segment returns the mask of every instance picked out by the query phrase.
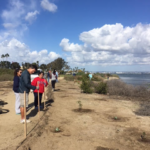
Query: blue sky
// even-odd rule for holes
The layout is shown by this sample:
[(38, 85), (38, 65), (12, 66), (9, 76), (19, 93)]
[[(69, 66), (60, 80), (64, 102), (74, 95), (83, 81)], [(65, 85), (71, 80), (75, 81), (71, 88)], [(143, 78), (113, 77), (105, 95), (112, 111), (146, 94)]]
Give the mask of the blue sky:
[(31, 62), (40, 61), (40, 63), (48, 63), (59, 57), (63, 57), (70, 65), (72, 67), (78, 66), (80, 68), (86, 68), (86, 70), (95, 71), (150, 71), (149, 67), (150, 55), (150, 16), (149, 18), (150, 10), (150, 0), (73, 0), (4, 0), (6, 1), (0, 0), (0, 55), (6, 53), (10, 53), (10, 61), (16, 61), (23, 62), (27, 61)]

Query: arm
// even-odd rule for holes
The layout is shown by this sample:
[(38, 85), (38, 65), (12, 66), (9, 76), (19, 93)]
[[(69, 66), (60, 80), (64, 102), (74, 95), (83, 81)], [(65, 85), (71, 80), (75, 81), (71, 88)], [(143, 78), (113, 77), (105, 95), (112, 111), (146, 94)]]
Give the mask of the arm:
[(36, 88), (36, 86), (32, 86), (30, 81), (28, 77), (28, 75), (24, 75), (23, 78), (24, 83), (27, 88), (30, 89), (35, 90)]
[(19, 92), (17, 89), (19, 89), (19, 78), (15, 77), (14, 80), (14, 88)]
[(46, 87), (48, 84), (47, 80), (44, 80), (44, 86)]
[(36, 86), (37, 84), (36, 79), (34, 79), (31, 84), (32, 86)]

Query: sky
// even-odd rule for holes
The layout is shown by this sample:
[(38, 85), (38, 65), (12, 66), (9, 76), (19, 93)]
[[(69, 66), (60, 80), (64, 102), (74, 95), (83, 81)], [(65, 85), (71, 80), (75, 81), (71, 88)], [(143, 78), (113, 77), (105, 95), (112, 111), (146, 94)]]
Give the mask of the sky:
[[(61, 56), (72, 68), (75, 67), (84, 68), (89, 71), (150, 71), (150, 4), (150, 0), (0, 0), (0, 55), (9, 53), (10, 57), (7, 59), (11, 62), (19, 62), (20, 64), (23, 62), (34, 62), (39, 61), (40, 64), (47, 64)], [(0, 58), (0, 62), (4, 59)]]

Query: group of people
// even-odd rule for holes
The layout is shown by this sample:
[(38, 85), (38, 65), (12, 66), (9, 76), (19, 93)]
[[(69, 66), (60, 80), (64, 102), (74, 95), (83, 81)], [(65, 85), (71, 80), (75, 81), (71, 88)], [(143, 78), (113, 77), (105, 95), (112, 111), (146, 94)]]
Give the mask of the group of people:
[[(30, 65), (28, 69), (23, 71), (23, 73), (21, 69), (16, 69), (14, 73), (14, 77), (13, 90), (15, 94), (16, 98), (15, 107), (16, 114), (19, 115), (21, 114), (21, 119), (20, 123), (24, 123), (25, 122), (24, 109), (25, 109), (27, 109), (29, 100), (29, 94), (30, 90), (33, 90), (34, 98), (34, 103), (35, 109), (38, 109), (38, 93), (39, 91), (40, 108), (42, 108), (41, 102), (42, 100), (42, 96), (44, 92), (45, 87), (49, 84), (48, 83), (46, 79), (44, 79), (44, 72), (40, 71), (38, 74), (38, 77), (34, 78), (34, 79), (31, 83), (31, 77), (29, 76), (37, 71), (37, 67), (34, 65)], [(54, 92), (55, 88), (55, 84), (58, 78), (57, 78), (58, 76), (56, 74), (56, 70), (54, 70), (52, 74), (50, 72), (50, 76), (52, 85), (52, 89)], [(25, 100), (26, 104), (26, 108), (25, 108), (24, 103), (24, 91), (26, 94), (26, 98)], [(30, 121), (30, 120), (26, 120), (28, 124)]]

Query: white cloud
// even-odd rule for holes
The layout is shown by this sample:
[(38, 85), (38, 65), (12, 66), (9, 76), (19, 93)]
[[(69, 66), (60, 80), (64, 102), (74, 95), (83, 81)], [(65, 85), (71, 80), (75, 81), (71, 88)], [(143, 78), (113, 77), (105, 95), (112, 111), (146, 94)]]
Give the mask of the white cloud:
[(33, 12), (28, 12), (26, 16), (25, 15), (25, 20), (29, 22), (31, 24), (35, 19), (36, 21), (37, 16), (39, 13), (37, 10)]
[(41, 3), (42, 8), (51, 12), (56, 12), (57, 10), (57, 6), (53, 3), (52, 3), (47, 0), (42, 0)]
[(3, 21), (7, 21), (5, 22), (9, 21), (16, 23), (14, 22), (19, 19), (23, 14), (25, 14), (24, 4), (19, 0), (13, 0), (9, 1), (10, 3), (8, 9), (4, 10), (3, 11), (1, 17), (5, 20)]
[[(25, 62), (30, 62), (30, 63), (38, 61), (39, 61), (41, 65), (43, 63), (47, 64), (52, 61), (59, 57), (60, 57), (60, 55), (54, 52), (47, 52), (49, 51), (45, 49), (38, 52), (39, 51), (32, 51), (23, 43), (22, 43), (16, 39), (14, 38), (10, 40), (6, 40), (0, 43), (0, 57), (3, 53), (4, 54), (8, 53), (10, 56), (7, 61), (14, 62), (16, 61), (20, 63)], [(2, 60), (1, 57), (0, 59)]]
[(125, 27), (124, 28), (122, 24), (116, 23), (118, 24), (109, 25), (105, 25), (99, 28), (92, 29), (92, 30), (81, 33), (79, 39), (85, 44), (81, 45), (68, 42), (70, 40), (65, 38), (61, 41), (60, 45), (64, 51), (68, 52), (69, 51), (71, 52), (71, 56), (67, 56), (67, 61), (71, 62), (72, 64), (81, 65), (88, 65), (86, 64), (93, 65), (122, 65), (143, 64), (149, 64), (150, 58), (150, 24), (138, 24), (134, 27)]
[(64, 40), (63, 38), (60, 44), (61, 47), (63, 47), (63, 50), (66, 51), (82, 51), (82, 46), (78, 45), (80, 44), (69, 43), (69, 39), (64, 38)]
[(26, 1), (26, 4), (24, 1), (18, 0), (9, 0), (9, 2), (7, 8), (2, 11), (1, 16), (3, 23), (3, 25), (5, 29), (0, 31), (1, 36), (2, 38), (0, 40), (1, 41), (5, 40), (9, 38), (9, 39), (14, 37), (15, 38), (19, 39), (20, 37), (21, 39), (24, 34), (24, 32), (28, 30), (28, 25), (25, 21), (25, 20), (29, 22), (30, 24), (33, 23), (34, 19), (35, 21), (37, 17), (38, 16), (36, 15), (40, 13), (36, 10), (36, 3), (38, 3), (34, 0)]

